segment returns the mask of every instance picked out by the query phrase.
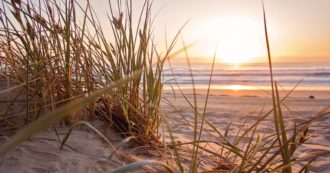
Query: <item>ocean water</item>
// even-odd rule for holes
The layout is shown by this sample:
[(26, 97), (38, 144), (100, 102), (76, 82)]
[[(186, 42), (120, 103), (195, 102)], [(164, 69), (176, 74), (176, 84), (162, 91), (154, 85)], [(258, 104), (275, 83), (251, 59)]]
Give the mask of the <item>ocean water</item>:
[[(325, 62), (321, 63), (273, 63), (273, 70), (274, 80), (276, 80), (279, 86), (279, 89), (290, 90), (299, 83), (300, 83), (295, 90), (319, 90), (330, 91), (330, 62)], [(220, 64), (215, 64), (212, 78), (211, 87), (212, 89), (251, 90), (265, 89), (266, 90), (270, 89), (270, 75), (268, 64), (264, 63), (253, 64), (232, 65)], [(192, 79), (187, 64), (178, 64), (172, 63), (171, 69), (169, 65), (164, 72), (165, 88), (178, 85), (182, 88), (192, 88)], [(193, 76), (195, 87), (202, 89), (207, 88), (210, 79), (211, 69), (211, 64), (205, 64), (191, 64), (191, 68)]]

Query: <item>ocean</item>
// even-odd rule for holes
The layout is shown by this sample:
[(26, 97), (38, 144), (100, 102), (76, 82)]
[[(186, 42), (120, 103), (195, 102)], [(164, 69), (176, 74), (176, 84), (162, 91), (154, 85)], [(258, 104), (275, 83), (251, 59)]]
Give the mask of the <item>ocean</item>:
[[(300, 83), (295, 90), (315, 90), (330, 91), (330, 63), (273, 63), (273, 70), (274, 80), (276, 80), (280, 89), (285, 90), (290, 90)], [(214, 68), (211, 85), (212, 89), (246, 90), (257, 90), (262, 89), (267, 90), (271, 89), (270, 82), (270, 76), (268, 64), (264, 63), (245, 64), (237, 65), (229, 65), (216, 63)], [(181, 88), (193, 88), (191, 75), (187, 64), (178, 63), (180, 64), (172, 63), (171, 69), (169, 65), (164, 72), (164, 78), (165, 88), (176, 87), (178, 83)], [(195, 87), (199, 89), (206, 89), (210, 80), (211, 68), (211, 64), (204, 63), (200, 64), (191, 64), (192, 71)]]

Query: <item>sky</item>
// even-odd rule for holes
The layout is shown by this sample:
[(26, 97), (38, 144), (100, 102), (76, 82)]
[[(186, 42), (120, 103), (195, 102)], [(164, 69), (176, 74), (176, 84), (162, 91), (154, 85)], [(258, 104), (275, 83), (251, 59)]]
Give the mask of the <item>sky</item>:
[[(182, 33), (182, 38), (186, 44), (195, 43), (189, 50), (188, 55), (200, 61), (209, 61), (216, 51), (217, 56), (217, 60), (229, 63), (257, 62), (265, 60), (266, 52), (266, 47), (264, 30), (263, 26), (262, 5), (261, 0), (153, 0), (153, 14), (157, 14), (153, 29), (155, 37), (155, 41), (160, 48), (164, 46), (165, 34), (169, 38), (173, 37), (183, 25), (183, 24), (189, 20)], [(272, 56), (275, 61), (284, 62), (293, 62), (297, 61), (306, 62), (330, 62), (330, 0), (265, 0), (266, 15)], [(100, 13), (103, 12), (107, 1), (103, 0), (93, 1), (94, 8)], [(142, 0), (132, 0), (137, 12), (144, 1)], [(178, 47), (182, 46), (181, 41), (178, 41)]]

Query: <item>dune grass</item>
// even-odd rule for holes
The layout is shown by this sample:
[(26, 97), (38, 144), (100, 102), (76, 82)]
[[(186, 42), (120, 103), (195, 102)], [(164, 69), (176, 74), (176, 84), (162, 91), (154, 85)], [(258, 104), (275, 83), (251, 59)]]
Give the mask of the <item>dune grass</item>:
[[(178, 36), (174, 37), (167, 50), (161, 55), (155, 48), (153, 43), (151, 25), (152, 21), (151, 14), (151, 2), (145, 1), (144, 5), (139, 13), (139, 19), (138, 23), (133, 23), (133, 1), (120, 2), (109, 4), (110, 13), (108, 15), (111, 36), (109, 40), (105, 35), (104, 30), (88, 0), (84, 7), (73, 1), (66, 0), (62, 2), (54, 1), (45, 1), (37, 3), (18, 1), (3, 1), (1, 11), (1, 24), (5, 26), (1, 29), (1, 51), (5, 56), (7, 66), (5, 76), (9, 78), (13, 85), (25, 87), (25, 116), (23, 126), (38, 119), (44, 112), (53, 111), (60, 106), (80, 97), (88, 96), (95, 91), (124, 78), (131, 76), (137, 71), (143, 70), (139, 76), (115, 88), (105, 96), (98, 100), (99, 104), (95, 101), (84, 108), (85, 117), (93, 118), (97, 114), (101, 114), (106, 119), (112, 122), (123, 136), (137, 136), (142, 143), (157, 142), (159, 137), (158, 127), (162, 117), (159, 110), (162, 86), (162, 73), (165, 60), (169, 57)], [(82, 115), (71, 115), (72, 119), (78, 118)], [(5, 116), (15, 114), (8, 111)]]
[[(238, 133), (234, 140), (227, 139), (230, 127), (224, 132), (220, 132), (212, 123), (205, 118), (211, 86), (216, 55), (214, 55), (210, 73), (209, 83), (202, 112), (198, 111), (197, 96), (194, 88), (193, 101), (180, 89), (180, 85), (176, 82), (180, 94), (190, 106), (193, 113), (194, 121), (187, 124), (193, 128), (193, 138), (190, 142), (180, 143), (175, 142), (172, 133), (170, 122), (161, 110), (164, 65), (168, 62), (171, 66), (171, 57), (180, 52), (186, 53), (188, 69), (191, 75), (191, 81), (194, 86), (194, 78), (188, 53), (190, 45), (183, 44), (183, 48), (176, 51), (173, 50), (183, 28), (180, 28), (164, 52), (160, 53), (154, 45), (152, 27), (153, 20), (151, 10), (152, 2), (146, 0), (139, 14), (138, 21), (133, 21), (133, 0), (125, 1), (109, 2), (108, 22), (110, 31), (100, 23), (94, 10), (88, 1), (83, 5), (71, 0), (27, 2), (18, 0), (3, 0), (0, 5), (0, 45), (2, 76), (7, 78), (7, 88), (1, 91), (0, 95), (7, 96), (9, 104), (5, 112), (1, 114), (0, 124), (6, 129), (14, 127), (20, 129), (14, 136), (0, 147), (0, 156), (37, 133), (46, 128), (53, 126), (55, 130), (59, 122), (64, 121), (71, 127), (66, 137), (60, 141), (62, 148), (68, 139), (74, 127), (81, 125), (87, 125), (99, 134), (111, 146), (115, 148), (108, 139), (86, 121), (96, 119), (104, 120), (127, 140), (122, 141), (134, 140), (137, 144), (156, 147), (167, 156), (167, 151), (171, 151), (175, 165), (168, 164), (167, 160), (146, 160), (129, 164), (113, 171), (120, 172), (141, 168), (147, 165), (159, 165), (171, 172), (199, 172), (202, 153), (211, 157), (216, 161), (224, 162), (213, 171), (248, 172), (292, 172), (292, 166), (302, 160), (299, 156), (294, 155), (300, 145), (306, 141), (306, 135), (309, 125), (317, 119), (328, 114), (329, 107), (322, 110), (310, 120), (292, 127), (288, 127), (280, 105), (295, 88), (291, 90), (287, 96), (280, 98), (277, 83), (273, 80), (271, 54), (267, 29), (265, 9), (263, 15), (272, 90), (272, 109), (264, 114), (248, 128)], [(276, 133), (268, 135), (261, 135), (256, 133), (259, 124), (269, 115), (273, 115)], [(202, 139), (206, 126), (212, 129), (219, 139), (215, 141)], [(163, 134), (167, 131), (170, 137), (168, 144), (160, 142), (160, 125), (164, 125)], [(182, 155), (186, 145), (192, 146), (187, 167)], [(212, 143), (219, 148), (219, 152), (215, 152), (203, 146)], [(301, 172), (307, 171), (313, 159), (302, 167)], [(111, 35), (109, 39), (104, 32), (110, 32)], [(176, 108), (173, 104), (169, 103), (171, 107)], [(18, 103), (23, 102), (22, 108)], [(116, 148), (122, 148), (121, 144)], [(182, 115), (183, 120), (187, 119)], [(242, 139), (247, 138), (247, 142)]]

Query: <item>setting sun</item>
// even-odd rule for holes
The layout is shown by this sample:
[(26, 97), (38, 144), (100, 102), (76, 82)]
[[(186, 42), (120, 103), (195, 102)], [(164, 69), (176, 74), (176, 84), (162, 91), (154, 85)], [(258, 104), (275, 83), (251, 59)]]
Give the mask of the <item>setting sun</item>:
[[(217, 61), (229, 64), (237, 65), (250, 62), (256, 59), (265, 55), (265, 51), (266, 49), (264, 41), (264, 35), (260, 33), (262, 33), (262, 22), (258, 21), (254, 18), (250, 16), (238, 15), (223, 15), (219, 16), (214, 16), (203, 22), (204, 24), (191, 30), (191, 32), (195, 33), (199, 33), (203, 36), (194, 35), (190, 38), (198, 38), (198, 47), (193, 50), (191, 54), (212, 57), (216, 49), (217, 53)], [(218, 43), (216, 48), (209, 45), (216, 45)], [(204, 51), (208, 51), (207, 53)]]
[(258, 35), (259, 28), (255, 27), (259, 25), (255, 21), (241, 16), (237, 16), (233, 17), (226, 17), (219, 21), (218, 26), (219, 24), (219, 37), (218, 54), (217, 58), (219, 62), (223, 62), (233, 64), (240, 64), (248, 62), (258, 57), (262, 56), (264, 48), (262, 44), (263, 42), (259, 41), (260, 35)]

